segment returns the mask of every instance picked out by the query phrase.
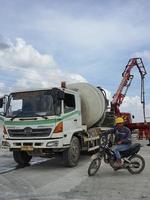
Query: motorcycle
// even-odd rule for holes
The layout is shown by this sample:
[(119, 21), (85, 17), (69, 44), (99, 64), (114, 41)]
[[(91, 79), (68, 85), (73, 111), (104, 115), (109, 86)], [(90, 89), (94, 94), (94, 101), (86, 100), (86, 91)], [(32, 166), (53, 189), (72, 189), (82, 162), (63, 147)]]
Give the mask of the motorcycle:
[(88, 171), (88, 175), (91, 176), (95, 175), (96, 173), (99, 169), (101, 165), (102, 159), (103, 159), (106, 164), (110, 164), (111, 167), (115, 170), (126, 169), (132, 174), (138, 174), (142, 172), (144, 170), (145, 166), (145, 162), (144, 158), (140, 155), (138, 153), (140, 150), (141, 145), (138, 143), (132, 144), (130, 148), (128, 150), (120, 152), (121, 156), (122, 162), (123, 163), (121, 167), (115, 167), (114, 162), (115, 164), (116, 159), (115, 154), (111, 148), (112, 144), (110, 143), (102, 143), (104, 144), (100, 144), (99, 151), (95, 154), (92, 156), (92, 160), (89, 166)]

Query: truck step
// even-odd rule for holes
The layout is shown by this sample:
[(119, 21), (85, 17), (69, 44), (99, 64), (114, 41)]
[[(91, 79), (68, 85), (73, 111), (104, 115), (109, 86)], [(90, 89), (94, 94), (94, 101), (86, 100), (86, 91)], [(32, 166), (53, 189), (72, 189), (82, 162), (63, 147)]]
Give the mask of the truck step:
[(99, 148), (99, 145), (96, 146), (88, 148), (88, 152), (95, 150)]

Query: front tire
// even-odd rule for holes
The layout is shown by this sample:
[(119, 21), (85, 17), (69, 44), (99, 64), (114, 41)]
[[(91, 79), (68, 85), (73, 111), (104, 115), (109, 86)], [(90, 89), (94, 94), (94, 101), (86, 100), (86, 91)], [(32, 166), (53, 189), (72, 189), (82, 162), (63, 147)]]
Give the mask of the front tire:
[(28, 164), (32, 158), (32, 156), (28, 155), (27, 152), (23, 151), (13, 151), (13, 157), (16, 163), (20, 165), (20, 166), (24, 166)]
[(79, 139), (75, 136), (73, 136), (70, 144), (70, 148), (63, 152), (63, 158), (65, 166), (70, 167), (75, 167), (78, 163), (80, 156), (80, 144)]
[(128, 168), (127, 168), (130, 173), (133, 174), (138, 174), (142, 172), (144, 170), (145, 166), (145, 161), (143, 157), (137, 154), (132, 157), (128, 159), (130, 160), (128, 161), (132, 162), (130, 163)]
[(88, 175), (90, 176), (94, 176), (100, 167), (101, 163), (101, 159), (99, 158), (95, 158), (97, 159), (92, 160), (92, 162), (91, 162), (89, 167), (88, 170)]

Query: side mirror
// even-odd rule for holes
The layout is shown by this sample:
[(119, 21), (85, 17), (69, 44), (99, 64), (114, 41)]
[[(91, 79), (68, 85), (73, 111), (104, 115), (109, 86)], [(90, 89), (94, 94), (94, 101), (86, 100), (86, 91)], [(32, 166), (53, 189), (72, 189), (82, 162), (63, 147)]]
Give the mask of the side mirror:
[(0, 98), (0, 108), (4, 107), (3, 106), (4, 100), (4, 98)]

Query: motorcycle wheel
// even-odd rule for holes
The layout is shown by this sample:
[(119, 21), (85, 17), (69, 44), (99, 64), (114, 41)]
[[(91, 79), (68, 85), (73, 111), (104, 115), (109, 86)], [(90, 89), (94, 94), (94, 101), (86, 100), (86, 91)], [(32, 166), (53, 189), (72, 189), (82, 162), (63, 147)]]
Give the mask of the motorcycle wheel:
[(133, 174), (138, 174), (142, 172), (145, 167), (145, 161), (143, 157), (137, 154), (133, 156), (134, 157), (129, 158), (130, 162), (131, 162), (127, 168), (130, 173)]
[(97, 158), (93, 160), (92, 161), (89, 166), (88, 171), (88, 175), (90, 176), (94, 176), (100, 167), (101, 163), (101, 159), (99, 158)]

